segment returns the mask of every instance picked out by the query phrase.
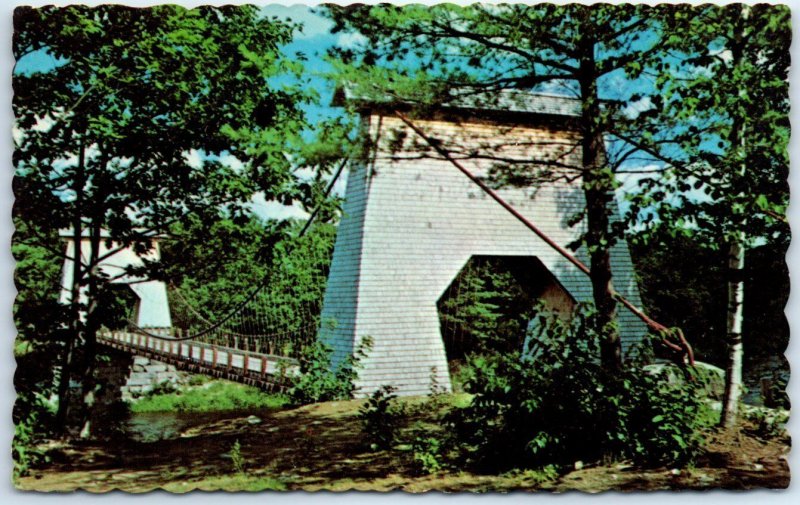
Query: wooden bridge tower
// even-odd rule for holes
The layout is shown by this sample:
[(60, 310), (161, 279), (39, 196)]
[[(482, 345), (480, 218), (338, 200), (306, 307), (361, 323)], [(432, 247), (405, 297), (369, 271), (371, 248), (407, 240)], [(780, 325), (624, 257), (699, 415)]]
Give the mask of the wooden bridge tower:
[[(393, 385), (400, 394), (428, 394), (433, 381), (445, 389), (451, 389), (445, 346), (441, 334), (437, 302), (472, 257), (512, 258), (518, 264), (527, 262), (542, 301), (555, 308), (569, 309), (576, 301), (592, 301), (590, 279), (522, 224), (447, 161), (433, 151), (399, 119), (388, 104), (358, 99), (343, 92), (339, 98), (359, 106), (363, 128), (372, 148), (350, 166), (345, 197), (322, 314), (321, 338), (333, 347), (335, 364), (349, 354), (366, 337), (372, 337), (373, 347), (364, 361), (357, 384), (359, 396), (368, 394), (383, 385)], [(577, 239), (585, 228), (585, 222), (572, 223), (574, 216), (585, 208), (580, 176), (581, 150), (575, 124), (580, 112), (580, 103), (568, 98), (508, 91), (489, 107), (478, 98), (446, 106), (429, 115), (417, 116), (413, 122), (479, 177), (485, 178), (502, 165), (509, 166), (520, 160), (537, 160), (527, 168), (537, 182), (501, 186), (497, 193), (562, 247)], [(641, 305), (627, 244), (622, 240), (611, 249), (615, 289), (636, 305)], [(618, 310), (623, 349), (627, 350), (647, 333), (645, 324), (622, 306)], [(586, 251), (578, 249), (576, 256), (588, 264)]]
[[(136, 301), (134, 323), (141, 328), (165, 330), (171, 328), (172, 324), (165, 282), (137, 278), (126, 274), (126, 269), (130, 266), (137, 267), (143, 265), (143, 259), (156, 260), (160, 257), (157, 238), (153, 238), (153, 248), (144, 256), (135, 252), (133, 247), (121, 247), (116, 243), (108, 240), (110, 236), (104, 230), (102, 237), (100, 256), (104, 257), (98, 266), (115, 284), (129, 287), (135, 295)], [(69, 304), (72, 296), (70, 289), (76, 248), (73, 233), (69, 230), (64, 230), (59, 234), (66, 243), (66, 251), (64, 264), (62, 268), (62, 286), (60, 296), (60, 303)], [(85, 234), (80, 243), (80, 257), (87, 262), (90, 254), (89, 236)], [(86, 296), (84, 291), (81, 296)]]

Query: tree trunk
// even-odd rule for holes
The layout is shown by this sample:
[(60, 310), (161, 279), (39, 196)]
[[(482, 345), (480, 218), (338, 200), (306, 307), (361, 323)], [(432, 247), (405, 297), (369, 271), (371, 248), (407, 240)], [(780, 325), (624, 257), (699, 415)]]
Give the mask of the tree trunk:
[(80, 342), (82, 344), (79, 374), (76, 379), (81, 385), (80, 405), (78, 406), (80, 410), (79, 414), (76, 418), (76, 427), (80, 427), (79, 433), (81, 438), (89, 438), (92, 433), (91, 419), (93, 406), (96, 400), (95, 393), (96, 380), (95, 375), (96, 343), (96, 335), (98, 330), (97, 317), (97, 311), (99, 299), (97, 270), (100, 253), (101, 233), (102, 229), (100, 216), (94, 214), (93, 222), (90, 226), (90, 252), (88, 264), (88, 296), (89, 304), (87, 310), (86, 322)]
[(622, 353), (620, 336), (616, 320), (616, 301), (613, 296), (613, 290), (610, 254), (610, 248), (613, 241), (609, 233), (609, 206), (614, 185), (613, 174), (605, 166), (600, 105), (598, 96), (596, 63), (594, 53), (594, 42), (590, 20), (586, 20), (584, 24), (585, 28), (580, 44), (581, 56), (580, 62), (579, 83), (581, 89), (582, 111), (581, 119), (583, 182), (586, 201), (587, 221), (586, 242), (589, 250), (590, 262), (590, 277), (594, 301), (598, 316), (598, 325), (602, 333), (601, 348), (601, 364), (606, 370), (614, 372), (622, 368)]
[(738, 418), (738, 407), (742, 393), (742, 370), (743, 354), (742, 332), (744, 296), (745, 233), (740, 231), (738, 240), (730, 244), (728, 256), (729, 270), (728, 293), (727, 334), (728, 359), (726, 373), (726, 383), (723, 407), (720, 424), (726, 428), (734, 427)]
[(70, 303), (71, 321), (66, 342), (62, 352), (58, 390), (58, 409), (56, 415), (56, 427), (64, 434), (67, 430), (67, 422), (70, 412), (70, 385), (75, 346), (81, 331), (82, 321), (80, 301), (80, 294), (83, 278), (81, 252), (82, 230), (82, 214), (83, 192), (85, 181), (85, 147), (81, 140), (75, 183), (76, 200), (73, 221), (73, 269), (70, 290)]
[[(734, 222), (738, 229), (729, 246), (728, 255), (728, 301), (726, 325), (726, 335), (728, 354), (726, 369), (726, 381), (720, 425), (728, 429), (736, 425), (738, 418), (738, 408), (742, 393), (742, 369), (744, 352), (742, 338), (743, 309), (744, 305), (744, 273), (746, 238), (746, 219), (740, 216), (734, 216)], [(733, 172), (734, 187), (738, 187), (736, 179), (743, 180), (746, 175), (746, 144), (745, 125), (746, 117), (734, 113), (732, 126), (731, 147), (737, 150), (738, 165)], [(740, 24), (736, 29), (736, 38), (731, 48), (732, 56), (732, 63), (735, 69), (741, 64), (743, 56), (743, 42), (742, 38), (743, 28)], [(741, 6), (740, 22), (744, 22), (749, 15), (749, 7)], [(740, 99), (746, 90), (740, 89), (739, 93)]]

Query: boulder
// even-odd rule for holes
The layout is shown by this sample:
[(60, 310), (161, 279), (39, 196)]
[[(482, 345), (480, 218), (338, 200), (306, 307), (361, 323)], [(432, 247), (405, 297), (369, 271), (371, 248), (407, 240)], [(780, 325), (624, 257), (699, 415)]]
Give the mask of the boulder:
[[(708, 398), (714, 400), (722, 400), (725, 389), (725, 372), (720, 368), (707, 363), (697, 361), (693, 370), (689, 369), (701, 386)], [(661, 376), (665, 377), (670, 384), (678, 385), (682, 384), (686, 380), (684, 370), (673, 363), (656, 363), (644, 367), (645, 372), (652, 375)]]

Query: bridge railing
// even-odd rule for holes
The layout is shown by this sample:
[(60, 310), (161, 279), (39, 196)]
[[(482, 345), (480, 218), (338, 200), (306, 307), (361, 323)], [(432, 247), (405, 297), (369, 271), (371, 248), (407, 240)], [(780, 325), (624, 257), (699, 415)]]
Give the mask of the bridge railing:
[(280, 356), (258, 353), (193, 341), (183, 341), (163, 339), (128, 331), (103, 331), (98, 334), (98, 341), (116, 349), (175, 365), (178, 369), (223, 378), (255, 386), (267, 390), (282, 390), (287, 386), (289, 377), (297, 373), (298, 369), (297, 360)]

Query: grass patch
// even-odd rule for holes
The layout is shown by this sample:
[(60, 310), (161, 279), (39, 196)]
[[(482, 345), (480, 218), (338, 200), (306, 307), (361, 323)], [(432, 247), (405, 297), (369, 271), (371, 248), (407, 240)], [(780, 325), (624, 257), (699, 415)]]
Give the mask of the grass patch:
[(228, 381), (215, 381), (199, 386), (192, 386), (172, 392), (148, 395), (130, 404), (130, 410), (135, 413), (158, 412), (204, 412), (249, 409), (278, 408), (288, 405), (289, 399), (285, 395), (265, 393), (256, 388)]
[(167, 483), (163, 487), (166, 491), (176, 493), (182, 493), (194, 490), (211, 491), (215, 491), (222, 490), (231, 492), (244, 491), (253, 492), (270, 490), (277, 491), (282, 491), (287, 489), (286, 484), (280, 480), (272, 477), (264, 476), (253, 476), (240, 473), (231, 475), (217, 476), (209, 477), (201, 480), (188, 482), (184, 481)]

